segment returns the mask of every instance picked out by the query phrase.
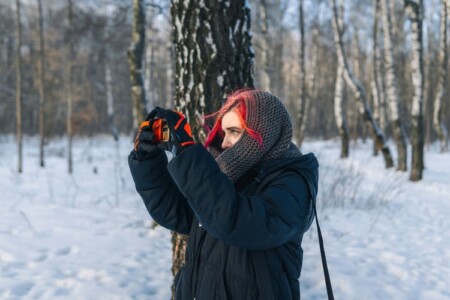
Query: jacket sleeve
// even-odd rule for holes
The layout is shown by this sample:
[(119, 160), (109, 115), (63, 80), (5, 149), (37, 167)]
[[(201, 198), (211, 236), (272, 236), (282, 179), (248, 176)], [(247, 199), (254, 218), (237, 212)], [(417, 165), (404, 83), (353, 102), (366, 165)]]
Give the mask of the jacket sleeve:
[(167, 169), (167, 158), (164, 152), (160, 151), (154, 156), (148, 159), (140, 161), (135, 158), (133, 150), (128, 157), (129, 166), (135, 185), (136, 189), (142, 198), (147, 209), (151, 216), (157, 223), (166, 228), (182, 234), (189, 234), (190, 228), (193, 218), (193, 213), (185, 198), (173, 181)]
[(221, 170), (210, 154), (200, 145), (196, 145), (189, 148), (170, 162), (168, 168), (175, 182), (188, 201), (194, 213), (205, 230), (212, 236), (233, 246), (251, 250), (262, 250), (279, 246), (297, 237), (306, 231), (312, 212), (310, 196), (307, 184), (301, 176), (291, 170), (281, 174), (259, 194), (250, 196), (237, 192), (233, 184)]

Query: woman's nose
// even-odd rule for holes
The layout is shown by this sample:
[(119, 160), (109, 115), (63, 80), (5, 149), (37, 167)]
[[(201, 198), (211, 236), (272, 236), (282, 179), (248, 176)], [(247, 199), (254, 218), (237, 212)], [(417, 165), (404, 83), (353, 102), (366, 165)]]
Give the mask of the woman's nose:
[(231, 146), (231, 142), (230, 142), (228, 137), (227, 136), (226, 134), (223, 140), (222, 145), (221, 145), (223, 149), (226, 149), (230, 147)]

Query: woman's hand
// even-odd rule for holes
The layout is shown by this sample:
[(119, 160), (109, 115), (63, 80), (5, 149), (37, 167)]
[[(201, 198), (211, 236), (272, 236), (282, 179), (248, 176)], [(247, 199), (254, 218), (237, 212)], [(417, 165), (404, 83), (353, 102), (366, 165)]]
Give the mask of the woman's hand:
[(170, 149), (169, 151), (175, 156), (182, 152), (185, 148), (195, 143), (192, 134), (190, 125), (188, 124), (185, 116), (181, 113), (176, 111), (163, 109), (157, 106), (147, 117), (165, 119), (168, 125), (170, 132), (170, 142), (167, 143), (167, 145)]

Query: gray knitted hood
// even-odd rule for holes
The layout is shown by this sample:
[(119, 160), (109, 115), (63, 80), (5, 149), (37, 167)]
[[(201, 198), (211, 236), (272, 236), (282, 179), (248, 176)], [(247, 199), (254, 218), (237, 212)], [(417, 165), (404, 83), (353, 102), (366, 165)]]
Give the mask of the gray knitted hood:
[(245, 99), (246, 109), (247, 115), (245, 119), (248, 127), (259, 133), (262, 137), (263, 145), (260, 144), (245, 131), (243, 135), (233, 146), (221, 152), (220, 145), (222, 141), (218, 140), (214, 141), (210, 146), (213, 154), (215, 153), (216, 160), (221, 170), (234, 182), (235, 182), (247, 171), (257, 163), (281, 158), (300, 157), (301, 153), (296, 145), (291, 142), (292, 138), (292, 126), (289, 114), (282, 102), (276, 97), (268, 92), (253, 90), (250, 92), (253, 99)]

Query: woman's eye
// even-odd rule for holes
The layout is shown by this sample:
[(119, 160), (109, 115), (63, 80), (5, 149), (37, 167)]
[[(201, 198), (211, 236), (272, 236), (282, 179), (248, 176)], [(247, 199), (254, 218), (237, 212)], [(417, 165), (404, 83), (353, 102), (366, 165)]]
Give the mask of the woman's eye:
[(239, 135), (240, 133), (240, 131), (236, 130), (231, 130), (231, 134), (234, 135)]

